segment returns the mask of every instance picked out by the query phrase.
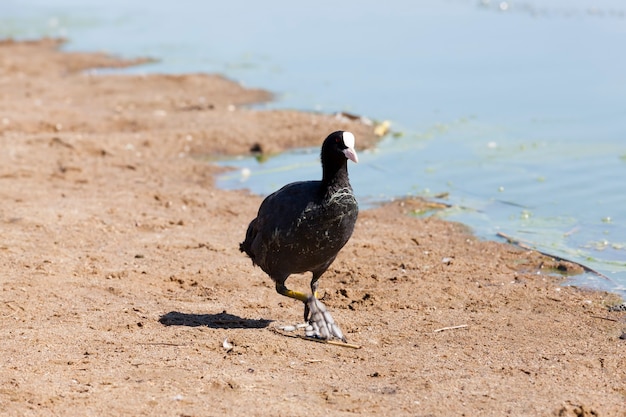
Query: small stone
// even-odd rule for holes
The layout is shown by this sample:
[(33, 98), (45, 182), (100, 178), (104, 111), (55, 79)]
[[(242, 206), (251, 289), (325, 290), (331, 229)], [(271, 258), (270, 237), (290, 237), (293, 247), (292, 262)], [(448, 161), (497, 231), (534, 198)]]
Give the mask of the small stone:
[(227, 338), (225, 340), (224, 338), (223, 345), (222, 343), (224, 349), (228, 352), (232, 350), (233, 349), (233, 345), (229, 342)]

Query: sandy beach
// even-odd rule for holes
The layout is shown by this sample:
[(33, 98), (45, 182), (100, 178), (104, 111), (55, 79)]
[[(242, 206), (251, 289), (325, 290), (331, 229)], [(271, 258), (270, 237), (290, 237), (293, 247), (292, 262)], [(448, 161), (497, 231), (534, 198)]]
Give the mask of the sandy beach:
[[(46, 39), (27, 42), (0, 41), (0, 411), (9, 416), (87, 415), (204, 416), (210, 415), (293, 416), (407, 415), (414, 416), (626, 416), (626, 323), (626, 313), (608, 309), (621, 301), (616, 295), (563, 286), (555, 270), (578, 272), (581, 267), (502, 243), (479, 241), (462, 225), (415, 214), (429, 207), (427, 202), (411, 198), (361, 212), (354, 235), (320, 282), (320, 294), (349, 341), (362, 347), (354, 349), (305, 340), (274, 331), (302, 320), (302, 304), (276, 294), (272, 281), (238, 249), (263, 197), (246, 192), (216, 189), (213, 177), (224, 169), (206, 162), (215, 157), (249, 154), (254, 148), (269, 154), (296, 147), (317, 146), (333, 130), (351, 130), (357, 138), (357, 150), (374, 147), (378, 139), (369, 125), (328, 114), (312, 114), (287, 110), (257, 111), (245, 105), (271, 100), (271, 92), (245, 88), (219, 75), (95, 75), (92, 69), (142, 64), (143, 59), (124, 60), (101, 53), (62, 53), (60, 40)], [(287, 283), (295, 289), (307, 289), (310, 275), (292, 276)]]

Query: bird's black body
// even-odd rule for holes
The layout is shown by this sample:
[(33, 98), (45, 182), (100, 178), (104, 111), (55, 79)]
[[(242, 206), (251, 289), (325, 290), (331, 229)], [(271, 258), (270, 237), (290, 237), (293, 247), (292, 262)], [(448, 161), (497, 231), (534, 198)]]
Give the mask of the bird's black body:
[[(332, 263), (340, 250), (348, 241), (353, 232), (358, 213), (358, 205), (349, 182), (347, 168), (348, 158), (356, 162), (357, 158), (353, 148), (355, 138), (348, 132), (337, 131), (331, 134), (324, 142), (321, 153), (323, 172), (323, 180), (296, 182), (286, 185), (266, 198), (260, 206), (257, 216), (249, 225), (244, 242), (240, 246), (240, 250), (248, 255), (252, 260), (257, 265), (275, 281), (277, 290), (282, 294), (305, 301), (302, 295), (286, 289), (284, 283), (290, 274), (312, 271), (313, 275), (311, 287), (314, 294), (317, 288), (317, 281)], [(348, 143), (344, 143), (344, 132)], [(305, 308), (305, 317), (309, 309)]]
[(241, 247), (260, 268), (276, 281), (287, 278), (290, 274), (310, 271), (320, 276), (332, 263), (340, 250), (351, 237), (358, 214), (358, 206), (349, 184), (325, 190), (321, 181), (308, 181), (289, 184), (267, 197), (261, 205), (256, 219), (251, 222)]

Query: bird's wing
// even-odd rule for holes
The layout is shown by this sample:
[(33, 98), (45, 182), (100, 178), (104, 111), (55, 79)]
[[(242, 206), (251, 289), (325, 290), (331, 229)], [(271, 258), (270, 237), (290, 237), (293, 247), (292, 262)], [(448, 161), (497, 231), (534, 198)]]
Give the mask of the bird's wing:
[(285, 186), (268, 196), (262, 203), (259, 209), (257, 217), (257, 228), (261, 230), (275, 230), (273, 229), (287, 230), (301, 215), (307, 208), (313, 204), (317, 204), (319, 200), (319, 193), (320, 181), (305, 181), (292, 183)]

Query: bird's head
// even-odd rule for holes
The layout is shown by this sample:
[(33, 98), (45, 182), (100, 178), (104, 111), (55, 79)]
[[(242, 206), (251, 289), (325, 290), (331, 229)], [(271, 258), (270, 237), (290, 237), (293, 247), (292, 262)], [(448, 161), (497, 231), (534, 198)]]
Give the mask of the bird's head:
[(358, 157), (355, 148), (355, 137), (351, 132), (345, 131), (337, 131), (330, 134), (325, 140), (322, 146), (321, 154), (323, 162), (326, 159), (331, 159), (335, 160), (339, 158), (343, 158), (348, 159), (358, 164)]

